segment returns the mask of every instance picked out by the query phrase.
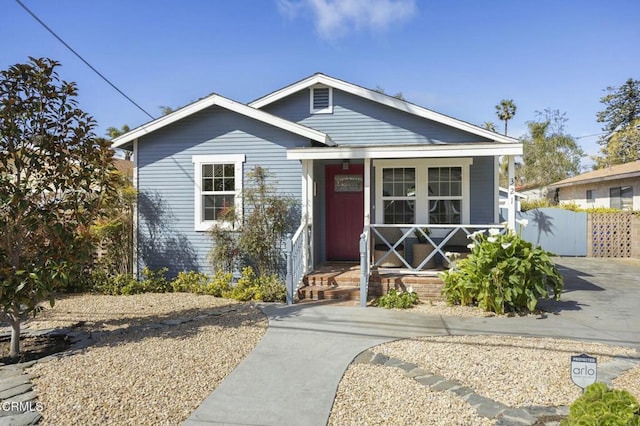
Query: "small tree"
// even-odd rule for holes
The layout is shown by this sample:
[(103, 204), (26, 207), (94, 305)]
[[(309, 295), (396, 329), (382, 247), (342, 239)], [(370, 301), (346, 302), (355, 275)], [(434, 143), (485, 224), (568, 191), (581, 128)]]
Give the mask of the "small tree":
[(282, 251), (286, 234), (290, 229), (290, 215), (294, 202), (291, 198), (277, 193), (274, 185), (270, 183), (270, 174), (264, 167), (256, 166), (251, 172), (247, 173), (248, 184), (243, 193), (244, 213), (242, 217), (231, 208), (220, 215), (225, 223), (214, 226), (210, 232), (216, 243), (210, 256), (215, 267), (228, 270), (234, 267), (236, 260), (241, 259), (256, 266), (260, 275), (271, 275), (280, 273), (283, 262)]
[(48, 300), (53, 305), (53, 292), (59, 285), (83, 272), (83, 267), (91, 253), (89, 229), (101, 209), (103, 198), (112, 192), (113, 152), (105, 140), (95, 138), (92, 132), (95, 121), (78, 107), (76, 99), (77, 91), (75, 84), (60, 80), (56, 71), (59, 63), (50, 59), (30, 59), (28, 63), (14, 65), (0, 72), (0, 301), (3, 316), (12, 326), (10, 357), (19, 355), (20, 323), (27, 314), (37, 314), (41, 301)]

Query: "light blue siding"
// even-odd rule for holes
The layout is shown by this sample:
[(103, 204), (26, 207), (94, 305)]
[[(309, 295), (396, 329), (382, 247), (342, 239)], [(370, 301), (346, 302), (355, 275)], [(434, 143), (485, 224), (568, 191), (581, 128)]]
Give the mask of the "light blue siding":
[(217, 107), (213, 107), (188, 117), (139, 140), (138, 151), (139, 216), (139, 257), (141, 266), (146, 265), (153, 269), (168, 267), (172, 276), (182, 270), (209, 270), (207, 255), (214, 242), (205, 232), (195, 232), (194, 227), (194, 168), (191, 155), (246, 154), (246, 160), (242, 168), (245, 175), (257, 165), (267, 168), (272, 173), (279, 192), (300, 199), (301, 185), (301, 162), (286, 160), (286, 149), (290, 147), (307, 146), (309, 141), (296, 135)]
[(373, 145), (426, 144), (485, 142), (490, 140), (433, 121), (424, 119), (396, 109), (334, 89), (333, 94), (333, 114), (309, 114), (309, 90), (306, 89), (265, 107), (264, 110), (273, 114), (305, 125), (329, 134), (338, 145)]
[(469, 171), (470, 175), (470, 220), (472, 224), (490, 224), (494, 223), (495, 217), (494, 215), (497, 208), (495, 192), (498, 189), (494, 187), (495, 183), (495, 170), (493, 157), (475, 157)]

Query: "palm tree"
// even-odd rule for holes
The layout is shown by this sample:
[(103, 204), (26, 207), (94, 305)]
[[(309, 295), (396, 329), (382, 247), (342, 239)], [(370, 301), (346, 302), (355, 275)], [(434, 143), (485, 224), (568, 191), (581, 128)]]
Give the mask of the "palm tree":
[(507, 100), (503, 99), (499, 104), (495, 106), (497, 115), (499, 119), (505, 123), (505, 129), (504, 134), (507, 135), (507, 125), (508, 121), (514, 117), (517, 108), (512, 99)]

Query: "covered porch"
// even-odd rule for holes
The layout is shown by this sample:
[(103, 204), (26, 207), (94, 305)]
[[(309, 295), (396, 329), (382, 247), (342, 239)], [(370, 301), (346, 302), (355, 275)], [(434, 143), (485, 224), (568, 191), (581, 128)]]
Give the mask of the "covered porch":
[[(327, 275), (328, 265), (336, 269), (332, 273), (336, 276), (350, 276), (349, 287), (357, 287), (362, 306), (366, 305), (367, 296), (377, 296), (391, 288), (401, 288), (417, 276), (438, 283), (437, 273), (450, 267), (455, 256), (448, 256), (448, 252), (465, 256), (469, 242), (467, 234), (492, 228), (506, 229), (499, 217), (499, 157), (506, 156), (509, 166), (508, 210), (507, 219), (508, 227), (515, 228), (514, 156), (521, 154), (521, 144), (486, 143), (380, 147), (353, 146), (289, 149), (288, 159), (301, 161), (302, 168), (301, 225), (288, 242), (287, 283), (289, 304), (297, 297), (314, 289), (298, 291), (304, 286), (312, 287), (318, 277)], [(378, 278), (387, 275), (401, 287), (383, 286)], [(359, 267), (343, 271), (336, 262), (348, 262)], [(439, 297), (439, 292), (431, 291), (430, 297)]]

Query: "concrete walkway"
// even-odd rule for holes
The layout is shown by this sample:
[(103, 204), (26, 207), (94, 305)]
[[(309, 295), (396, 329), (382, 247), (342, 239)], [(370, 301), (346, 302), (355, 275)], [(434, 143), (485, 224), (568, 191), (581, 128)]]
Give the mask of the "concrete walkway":
[(374, 345), (401, 338), (429, 335), (459, 335), (478, 334), (562, 337), (620, 345), (640, 347), (640, 276), (640, 264), (615, 263), (608, 259), (557, 259), (565, 280), (565, 290), (561, 302), (545, 301), (542, 305), (549, 313), (540, 317), (491, 318), (467, 318), (432, 316), (379, 309), (325, 305), (265, 306), (263, 310), (269, 319), (269, 329), (255, 349), (192, 414), (184, 425), (228, 424), (235, 425), (324, 425), (328, 419), (337, 387), (345, 370), (357, 355)]

